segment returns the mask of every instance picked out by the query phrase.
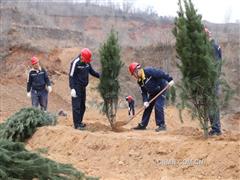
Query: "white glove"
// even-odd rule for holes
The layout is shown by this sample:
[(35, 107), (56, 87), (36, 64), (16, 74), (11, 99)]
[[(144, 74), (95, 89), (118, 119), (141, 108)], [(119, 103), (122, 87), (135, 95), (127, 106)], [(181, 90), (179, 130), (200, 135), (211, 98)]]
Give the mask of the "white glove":
[(48, 92), (51, 93), (52, 91), (52, 87), (50, 86), (48, 86)]
[(145, 108), (149, 107), (149, 102), (144, 102), (144, 106)]
[(130, 107), (129, 106), (128, 111), (130, 111)]
[(171, 88), (174, 84), (174, 81), (172, 80), (168, 83)]
[(27, 97), (30, 98), (31, 98), (31, 92), (27, 92)]
[(75, 98), (76, 97), (77, 97), (75, 89), (71, 89), (71, 96)]

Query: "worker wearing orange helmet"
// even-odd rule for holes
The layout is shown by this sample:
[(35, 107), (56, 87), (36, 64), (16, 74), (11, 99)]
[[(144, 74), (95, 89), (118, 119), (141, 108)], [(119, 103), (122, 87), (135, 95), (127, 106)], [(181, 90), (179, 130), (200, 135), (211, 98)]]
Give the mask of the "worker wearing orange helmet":
[(150, 100), (154, 98), (157, 94), (169, 84), (169, 86), (173, 86), (174, 83), (173, 78), (163, 71), (152, 67), (148, 67), (142, 68), (140, 64), (136, 62), (134, 62), (129, 65), (129, 71), (133, 77), (134, 76), (137, 80), (138, 84), (140, 87), (145, 109), (144, 113), (143, 114), (141, 122), (135, 127), (132, 129), (139, 130), (145, 130), (148, 124), (153, 107), (155, 106), (155, 118), (157, 127), (155, 131), (159, 132), (160, 131), (166, 130), (166, 126), (164, 116), (164, 106), (165, 98), (164, 94), (161, 95), (156, 98), (153, 102), (149, 103)]
[(99, 79), (100, 75), (100, 74), (93, 69), (90, 63), (92, 60), (92, 52), (87, 48), (83, 48), (80, 53), (80, 55), (76, 58), (72, 60), (70, 68), (69, 79), (69, 85), (71, 90), (72, 104), (73, 121), (75, 129), (84, 130), (86, 124), (82, 122), (85, 111), (86, 92), (86, 88), (89, 82), (89, 73), (93, 76)]
[(31, 98), (33, 107), (38, 107), (40, 104), (40, 108), (45, 111), (47, 110), (48, 100), (48, 93), (52, 93), (52, 89), (50, 81), (46, 70), (39, 65), (39, 59), (35, 56), (34, 55), (31, 59), (31, 61), (32, 69), (29, 71), (27, 83), (27, 97)]

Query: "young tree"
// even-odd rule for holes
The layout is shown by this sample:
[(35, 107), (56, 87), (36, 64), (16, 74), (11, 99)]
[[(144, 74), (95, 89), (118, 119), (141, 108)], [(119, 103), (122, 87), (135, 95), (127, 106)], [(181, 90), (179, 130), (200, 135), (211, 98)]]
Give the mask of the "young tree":
[(99, 51), (100, 55), (100, 60), (102, 68), (102, 72), (100, 80), (99, 89), (101, 95), (104, 101), (103, 111), (106, 115), (110, 123), (112, 128), (114, 128), (114, 124), (116, 120), (116, 116), (118, 103), (118, 98), (120, 86), (119, 85), (118, 78), (120, 71), (121, 67), (123, 66), (123, 62), (120, 59), (120, 47), (118, 41), (117, 33), (112, 29), (110, 33), (106, 42), (101, 46)]
[(180, 63), (178, 66), (182, 74), (181, 84), (179, 85), (180, 89), (181, 104), (180, 109), (187, 107), (191, 109), (193, 117), (197, 117), (204, 131), (204, 136), (208, 138), (208, 130), (209, 116), (215, 112), (218, 105), (218, 101), (217, 94), (215, 89), (216, 85), (219, 75), (220, 71), (219, 70), (220, 64), (214, 60), (212, 48), (210, 43), (204, 31), (204, 26), (202, 23), (202, 17), (198, 14), (191, 0), (184, 0), (184, 10), (181, 4), (181, 0), (179, 0), (179, 9), (178, 16), (175, 20), (175, 26), (173, 32), (176, 38), (176, 49), (179, 60), (180, 58)]

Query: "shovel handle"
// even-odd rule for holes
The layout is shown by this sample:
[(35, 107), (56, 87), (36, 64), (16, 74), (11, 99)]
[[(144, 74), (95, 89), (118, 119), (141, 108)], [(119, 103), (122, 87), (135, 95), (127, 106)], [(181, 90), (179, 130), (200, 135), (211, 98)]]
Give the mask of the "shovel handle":
[[(149, 105), (151, 103), (162, 94), (165, 90), (169, 88), (170, 86), (168, 83), (167, 86), (166, 86), (156, 95), (149, 101)], [(141, 110), (140, 108), (135, 115), (128, 120), (129, 123), (132, 119), (133, 119), (140, 113), (145, 109), (144, 105), (142, 108), (141, 106)]]

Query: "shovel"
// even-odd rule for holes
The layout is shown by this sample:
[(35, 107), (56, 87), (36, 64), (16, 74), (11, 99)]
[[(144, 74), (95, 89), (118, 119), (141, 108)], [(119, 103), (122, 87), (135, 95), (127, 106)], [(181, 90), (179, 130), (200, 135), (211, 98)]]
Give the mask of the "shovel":
[[(130, 118), (129, 120), (125, 121), (119, 121), (114, 124), (114, 126), (115, 128), (127, 125), (130, 121), (131, 121), (140, 113), (145, 109), (144, 105), (143, 107), (140, 107), (142, 108), (138, 110), (135, 115)], [(149, 101), (149, 104), (152, 102), (158, 97), (167, 89), (171, 86), (169, 84), (163, 89)]]

